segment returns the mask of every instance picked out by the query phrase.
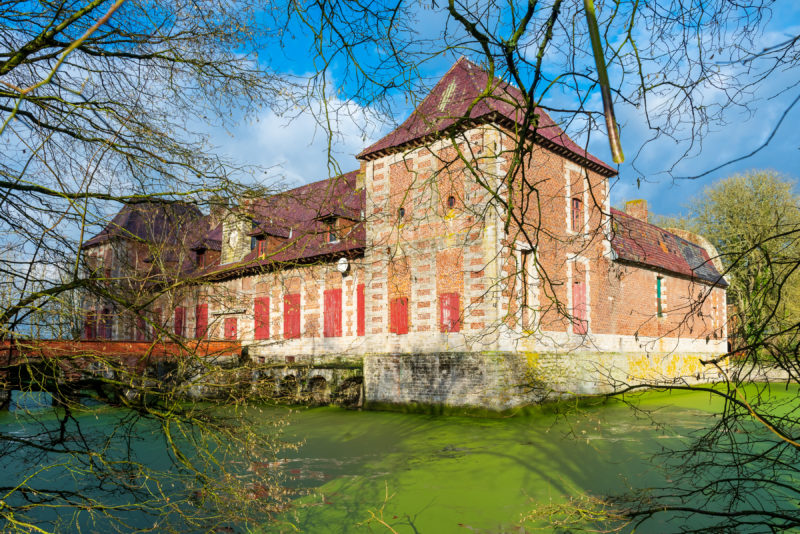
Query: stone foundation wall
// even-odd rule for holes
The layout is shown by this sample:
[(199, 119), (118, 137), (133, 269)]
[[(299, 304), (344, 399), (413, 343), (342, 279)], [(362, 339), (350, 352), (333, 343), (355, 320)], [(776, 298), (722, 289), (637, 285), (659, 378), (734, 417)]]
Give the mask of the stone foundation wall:
[(700, 362), (709, 355), (664, 353), (636, 354), (608, 353), (514, 353), (477, 352), (473, 353), (458, 353), (371, 355), (364, 359), (364, 379), (366, 402), (443, 404), (454, 406), (473, 406), (499, 410), (579, 394), (593, 394), (608, 393), (633, 384), (669, 384), (706, 382), (721, 379), (719, 371)]

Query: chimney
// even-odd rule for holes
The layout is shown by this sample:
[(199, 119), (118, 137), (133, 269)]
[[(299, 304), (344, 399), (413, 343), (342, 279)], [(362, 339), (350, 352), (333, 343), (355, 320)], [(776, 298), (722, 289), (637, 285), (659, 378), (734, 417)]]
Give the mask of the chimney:
[(647, 201), (643, 199), (637, 199), (626, 202), (625, 209), (626, 214), (643, 221), (648, 223), (648, 210)]

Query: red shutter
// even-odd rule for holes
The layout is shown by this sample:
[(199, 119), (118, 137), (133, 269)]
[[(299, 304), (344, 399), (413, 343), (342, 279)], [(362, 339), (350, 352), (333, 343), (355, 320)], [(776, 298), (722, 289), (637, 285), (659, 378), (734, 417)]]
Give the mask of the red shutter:
[(98, 337), (109, 340), (112, 338), (113, 329), (112, 326), (112, 319), (111, 312), (108, 308), (104, 308), (100, 316)]
[(458, 293), (448, 293), (440, 295), (440, 328), (441, 332), (460, 332), (460, 298)]
[(365, 336), (365, 285), (360, 283), (357, 287), (357, 336)]
[(270, 301), (269, 297), (258, 297), (254, 299), (254, 314), (255, 318), (254, 337), (258, 340), (264, 340), (269, 339), (270, 332), (269, 315), (269, 309)]
[(296, 338), (300, 338), (300, 307), (301, 297), (299, 293), (297, 294), (284, 295), (284, 337), (287, 339)]
[(96, 338), (97, 324), (97, 319), (96, 314), (93, 309), (87, 312), (86, 317), (84, 328), (84, 338), (88, 340), (92, 340)]
[(398, 309), (397, 311), (398, 299), (391, 299), (389, 305), (390, 308), (389, 313), (389, 333), (397, 333)]
[(154, 329), (153, 334), (160, 336), (162, 332), (161, 333), (162, 323), (162, 308), (156, 308), (153, 313), (153, 321)]
[(183, 337), (184, 335), (184, 330), (185, 308), (183, 307), (176, 307), (174, 314), (174, 332), (176, 336)]
[(586, 285), (583, 283), (575, 281), (572, 286), (573, 312), (573, 333), (583, 335), (587, 333), (588, 329), (586, 302)]
[(230, 340), (237, 340), (237, 317), (229, 317), (225, 318), (224, 325), (224, 333), (225, 339)]
[(196, 306), (196, 328), (195, 337), (198, 339), (203, 339), (207, 338), (208, 322), (208, 304), (201, 304)]
[(136, 322), (135, 341), (146, 341), (146, 330), (147, 332), (146, 323), (144, 318), (140, 316), (136, 318)]
[(392, 300), (390, 304), (390, 332), (395, 333), (400, 335), (408, 333), (408, 297), (400, 297)]
[(324, 337), (340, 337), (342, 334), (342, 292), (341, 288), (325, 290), (324, 295)]

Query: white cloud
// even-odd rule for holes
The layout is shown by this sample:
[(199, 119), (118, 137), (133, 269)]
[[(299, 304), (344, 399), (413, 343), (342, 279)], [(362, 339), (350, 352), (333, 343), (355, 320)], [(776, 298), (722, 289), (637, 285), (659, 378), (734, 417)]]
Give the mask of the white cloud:
[(342, 173), (357, 169), (359, 164), (355, 156), (385, 133), (386, 124), (379, 115), (367, 107), (335, 98), (327, 101), (327, 107), (317, 100), (312, 108), (299, 110), (282, 116), (271, 110), (265, 111), (254, 120), (243, 124), (228, 133), (217, 131), (212, 135), (212, 142), (220, 147), (219, 152), (240, 164), (257, 165), (271, 169), (271, 174), (281, 176), (288, 185), (298, 185), (326, 178), (337, 173), (336, 167), (330, 164), (334, 162)]

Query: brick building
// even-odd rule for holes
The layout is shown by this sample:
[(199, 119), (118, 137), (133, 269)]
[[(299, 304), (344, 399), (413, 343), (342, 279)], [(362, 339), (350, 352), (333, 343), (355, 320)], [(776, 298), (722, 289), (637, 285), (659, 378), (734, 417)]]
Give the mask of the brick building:
[[(361, 169), (245, 204), (223, 214), (204, 215), (193, 209), (127, 207), (101, 234), (83, 245), (86, 256), (114, 264), (133, 250), (129, 242), (144, 243), (167, 233), (172, 240), (159, 261), (192, 283), (147, 306), (147, 320), (92, 303), (85, 335), (152, 336), (159, 326), (179, 336), (241, 339), (255, 361), (317, 364), (346, 361), (362, 362), (367, 397), (373, 401), (450, 403), (505, 407), (555, 394), (604, 391), (628, 382), (713, 379), (699, 359), (726, 352), (726, 285), (714, 249), (699, 236), (671, 232), (649, 224), (645, 201), (629, 202), (625, 214), (610, 207), (609, 180), (617, 171), (577, 146), (541, 109), (530, 125), (519, 108), (520, 92), (462, 58), (449, 70), (408, 119), (394, 131), (360, 153)], [(127, 271), (138, 279), (143, 263), (127, 260)], [(136, 227), (132, 213), (153, 223)]]

